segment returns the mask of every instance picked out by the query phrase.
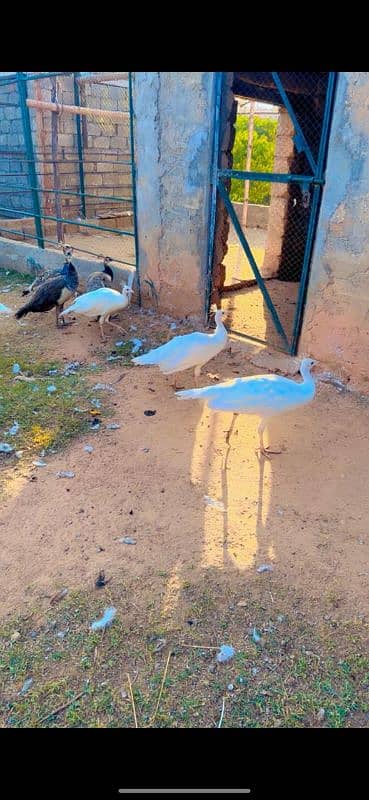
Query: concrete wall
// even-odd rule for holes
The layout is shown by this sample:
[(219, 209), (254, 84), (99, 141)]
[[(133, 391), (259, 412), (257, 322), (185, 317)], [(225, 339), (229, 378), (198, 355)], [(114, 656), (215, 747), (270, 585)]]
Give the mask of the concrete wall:
[[(254, 204), (248, 204), (247, 217), (247, 227), (252, 228), (260, 228), (266, 230), (268, 226), (269, 210), (269, 206)], [(234, 202), (232, 204), (240, 223), (242, 224), (242, 217), (243, 203), (239, 202)]]
[(343, 72), (339, 74), (328, 156), (326, 177), (312, 262), (307, 301), (299, 350), (331, 364), (333, 369), (343, 368), (351, 377), (351, 383), (361, 385), (369, 380), (368, 344), (369, 340), (369, 85), (369, 72)]
[[(0, 238), (0, 263), (2, 269), (14, 270), (22, 274), (28, 274), (34, 278), (35, 274), (34, 265), (51, 269), (55, 269), (63, 265), (64, 257), (61, 250), (41, 249), (31, 244)], [(80, 281), (79, 290), (84, 292), (85, 282), (91, 272), (102, 270), (102, 262), (92, 259), (80, 258), (77, 254), (73, 254), (73, 263), (77, 269)], [(130, 286), (132, 286), (135, 274), (135, 270), (128, 267), (123, 267), (113, 263), (114, 277), (113, 288), (120, 289), (120, 285), (123, 280)]]
[(200, 72), (136, 72), (134, 76), (134, 102), (136, 129), (137, 194), (140, 271), (142, 278), (149, 277), (154, 283), (160, 299), (160, 308), (175, 314), (201, 316), (204, 308), (204, 281), (207, 258), (208, 227), (214, 86), (214, 73)]

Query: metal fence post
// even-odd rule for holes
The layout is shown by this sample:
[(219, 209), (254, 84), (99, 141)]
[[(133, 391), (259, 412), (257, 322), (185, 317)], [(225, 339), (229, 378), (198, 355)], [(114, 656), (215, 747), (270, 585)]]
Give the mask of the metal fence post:
[(21, 109), (24, 140), (27, 155), (28, 173), (31, 189), (33, 204), (35, 230), (36, 230), (38, 246), (44, 250), (44, 240), (41, 219), (41, 210), (39, 197), (38, 182), (35, 166), (35, 161), (31, 125), (29, 108), (26, 103), (27, 97), (27, 90), (26, 77), (24, 73), (18, 71), (17, 76), (17, 82)]
[[(85, 189), (83, 159), (83, 145), (81, 121), (81, 118), (77, 113), (76, 118), (77, 145), (79, 165), (79, 181), (81, 197), (80, 204), (80, 214), (85, 220), (86, 216)], [(80, 106), (80, 95), (78, 82), (79, 72), (77, 73), (73, 73), (74, 91), (74, 102), (76, 106)]]
[(131, 165), (132, 187), (133, 208), (134, 218), (135, 253), (136, 272), (138, 304), (141, 307), (141, 287), (139, 269), (138, 231), (137, 220), (136, 180), (136, 167), (134, 151), (134, 132), (133, 109), (132, 78), (132, 74), (130, 71), (128, 75), (129, 91), (129, 111), (130, 133), (130, 149)]

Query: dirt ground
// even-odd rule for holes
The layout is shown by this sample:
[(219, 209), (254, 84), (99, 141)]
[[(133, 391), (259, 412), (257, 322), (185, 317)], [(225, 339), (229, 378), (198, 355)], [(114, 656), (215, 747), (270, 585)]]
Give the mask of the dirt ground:
[[(168, 574), (165, 591), (151, 599), (165, 614), (179, 615), (184, 587), (188, 579), (202, 584), (208, 572), (219, 576), (219, 585), (265, 580), (256, 574), (256, 567), (265, 562), (274, 566), (273, 577), (287, 594), (296, 588), (313, 614), (324, 613), (330, 602), (336, 616), (343, 619), (369, 614), (368, 573), (369, 544), (368, 525), (369, 498), (367, 493), (369, 458), (366, 433), (369, 423), (369, 400), (319, 383), (316, 398), (310, 406), (273, 422), (268, 431), (269, 442), (283, 450), (269, 461), (259, 461), (255, 451), (257, 444), (257, 420), (252, 417), (240, 418), (228, 450), (224, 438), (230, 423), (229, 415), (213, 415), (195, 402), (179, 403), (168, 380), (154, 369), (106, 367), (97, 380), (115, 384), (115, 420), (122, 426), (116, 430), (101, 429), (74, 441), (64, 452), (47, 458), (47, 468), (31, 468), (38, 479), (30, 482), (28, 472), (18, 469), (10, 483), (10, 495), (3, 504), (0, 522), (1, 578), (0, 615), (4, 615), (47, 604), (45, 598), (64, 585), (75, 590), (90, 585), (102, 567), (113, 581), (124, 576), (137, 577), (146, 590), (154, 571)], [(26, 329), (39, 332), (43, 349), (60, 359), (93, 361), (101, 351), (97, 327), (81, 320), (65, 332), (56, 331), (51, 314), (27, 318)], [(251, 346), (233, 339), (230, 347), (209, 364), (202, 378), (203, 385), (209, 382), (208, 372), (222, 379), (261, 372), (250, 364)], [(168, 323), (131, 307), (121, 324), (137, 326), (134, 336), (152, 338), (159, 331), (168, 333)], [(1, 320), (1, 343), (12, 341), (24, 331), (13, 319)], [(73, 480), (56, 480), (57, 470), (74, 470)], [(180, 386), (193, 386), (192, 374), (184, 373), (178, 381)], [(224, 511), (206, 504), (205, 495), (224, 503)], [(132, 547), (118, 540), (128, 535), (137, 541)], [(112, 330), (106, 350), (108, 354), (117, 336)], [(16, 307), (20, 294), (13, 292), (10, 305)], [(90, 455), (82, 449), (87, 442), (95, 448)], [(154, 410), (156, 415), (146, 416), (145, 410)], [(9, 294), (0, 299), (9, 304)]]
[[(227, 310), (229, 317), (229, 325), (232, 330), (254, 337), (277, 348), (281, 348), (282, 342), (276, 330), (270, 314), (265, 304), (260, 289), (256, 286), (241, 289), (236, 292), (224, 293), (222, 300), (223, 307)], [(288, 338), (291, 341), (299, 287), (299, 283), (274, 280), (267, 280), (266, 288), (276, 309), (277, 313)], [(237, 284), (237, 280), (254, 279), (254, 274), (238, 238), (231, 225), (228, 242), (228, 251), (224, 260), (226, 268), (226, 285)], [(261, 269), (265, 253), (266, 231), (259, 229), (247, 228), (246, 235), (257, 264)]]

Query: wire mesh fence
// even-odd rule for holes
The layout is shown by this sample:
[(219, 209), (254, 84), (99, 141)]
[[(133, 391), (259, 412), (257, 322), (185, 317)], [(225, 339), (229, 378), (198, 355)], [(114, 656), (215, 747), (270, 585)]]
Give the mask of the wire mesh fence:
[(18, 73), (13, 75), (0, 74), (0, 236), (57, 247), (67, 240), (76, 251), (96, 257), (104, 255), (133, 268), (137, 267), (137, 239), (136, 235), (131, 73), (100, 73), (81, 76), (77, 73), (41, 73), (36, 75)]
[[(306, 272), (311, 252), (312, 240), (321, 191), (323, 155), (327, 140), (326, 115), (328, 90), (331, 99), (333, 73), (254, 72), (250, 73), (234, 73), (232, 88), (238, 102), (235, 143), (229, 158), (229, 169), (219, 176), (222, 181), (232, 176), (230, 198), (241, 229), (249, 243), (262, 279), (266, 286), (272, 305), (277, 312), (288, 339), (296, 344), (296, 313), (301, 311), (301, 296), (299, 285)], [(252, 313), (252, 306), (258, 303), (253, 288), (257, 283), (235, 224), (231, 224), (224, 261), (225, 271), (224, 297), (232, 307), (235, 327), (258, 337), (264, 325), (262, 312)], [(226, 292), (239, 288), (238, 301), (234, 294), (231, 302)], [(265, 338), (269, 341), (274, 337), (269, 334)]]

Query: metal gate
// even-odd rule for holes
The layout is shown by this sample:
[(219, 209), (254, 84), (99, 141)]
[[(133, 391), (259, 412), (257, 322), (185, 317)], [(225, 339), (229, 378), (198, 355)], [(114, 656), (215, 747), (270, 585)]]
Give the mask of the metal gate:
[[(325, 180), (324, 173), (334, 95), (336, 73), (323, 73), (326, 77), (324, 83), (319, 127), (304, 124), (304, 108), (296, 103), (296, 96), (291, 93), (291, 76), (313, 76), (317, 73), (237, 73), (237, 75), (259, 76), (250, 79), (263, 87), (260, 93), (261, 102), (274, 104), (284, 108), (288, 113), (294, 129), (293, 142), (299, 168), (288, 173), (253, 171), (241, 171), (221, 168), (221, 117), (224, 98), (225, 73), (216, 73), (212, 185), (210, 211), (206, 313), (209, 313), (211, 290), (217, 207), (223, 202), (241, 246), (253, 273), (283, 350), (295, 355), (302, 322), (313, 245), (322, 191)], [(291, 333), (287, 333), (253, 254), (250, 244), (240, 223), (225, 184), (231, 179), (238, 179), (242, 181), (262, 181), (298, 186), (300, 190), (300, 198), (305, 210), (305, 219), (303, 248), (300, 255), (299, 284), (295, 313)], [(250, 339), (266, 342), (244, 332), (234, 331)]]
[(138, 300), (140, 304), (137, 229), (132, 89), (132, 73), (84, 73), (62, 72), (26, 73), (0, 74), (0, 236), (37, 244), (41, 249), (48, 245), (60, 247), (65, 235), (75, 251), (95, 257), (110, 256), (114, 262), (129, 268), (130, 280), (136, 278)]

